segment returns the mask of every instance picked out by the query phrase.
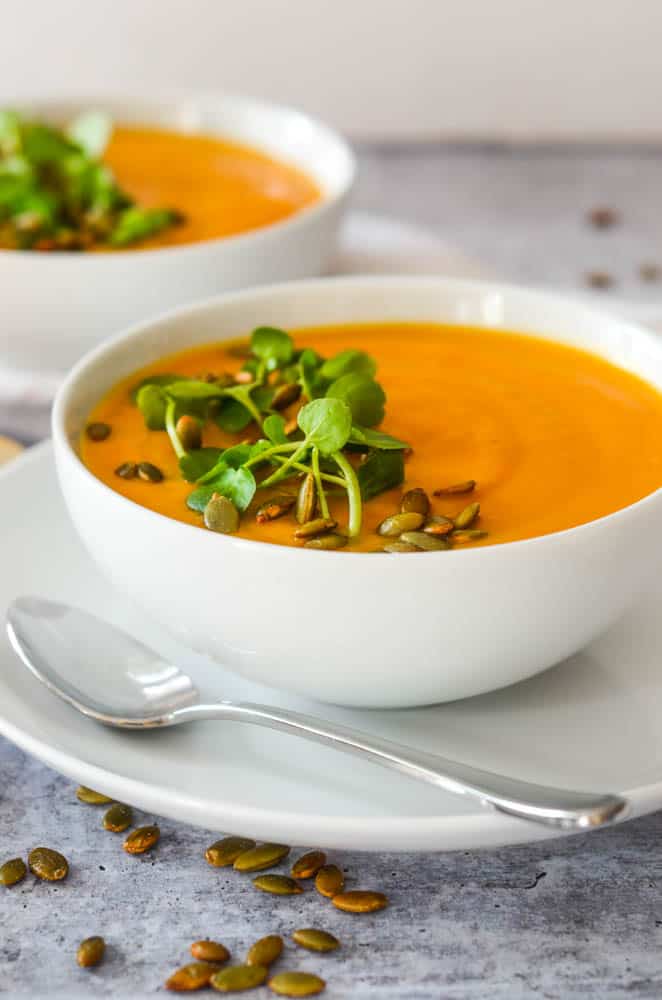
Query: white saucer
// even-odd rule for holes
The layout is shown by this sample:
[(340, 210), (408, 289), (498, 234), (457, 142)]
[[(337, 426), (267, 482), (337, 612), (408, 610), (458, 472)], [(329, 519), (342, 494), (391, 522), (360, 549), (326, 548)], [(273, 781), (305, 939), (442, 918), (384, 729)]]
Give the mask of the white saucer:
[[(529, 780), (570, 787), (619, 792), (629, 797), (632, 817), (662, 807), (662, 617), (659, 613), (662, 582), (618, 625), (579, 656), (530, 681), (495, 694), (444, 706), (405, 711), (363, 712), (322, 707), (248, 684), (172, 642), (111, 589), (82, 549), (60, 501), (50, 446), (46, 443), (23, 454), (0, 471), (0, 522), (3, 526), (0, 611), (18, 594), (35, 593), (71, 602), (120, 623), (184, 665), (196, 679), (204, 696), (269, 701), (324, 714), (405, 742)], [(216, 830), (326, 847), (383, 850), (476, 849), (554, 836), (554, 832), (505, 817), (330, 750), (315, 747), (294, 738), (244, 726), (209, 722), (162, 732), (126, 733), (104, 728), (84, 718), (44, 690), (19, 663), (3, 635), (0, 639), (0, 732), (28, 752), (72, 778), (149, 811)], [(94, 672), (94, 651), (89, 650), (89, 669)]]

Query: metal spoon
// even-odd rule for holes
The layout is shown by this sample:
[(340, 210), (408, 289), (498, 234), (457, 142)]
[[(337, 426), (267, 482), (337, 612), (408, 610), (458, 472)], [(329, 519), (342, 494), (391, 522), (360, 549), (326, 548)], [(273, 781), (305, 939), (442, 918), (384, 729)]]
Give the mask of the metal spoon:
[(362, 757), (436, 787), (477, 800), (481, 805), (540, 824), (569, 830), (592, 829), (624, 816), (628, 802), (612, 794), (587, 793), (551, 788), (488, 772), (343, 726), (289, 710), (253, 704), (223, 701), (204, 705), (191, 679), (174, 665), (120, 629), (81, 610), (36, 597), (20, 597), (13, 602), (7, 611), (7, 630), (11, 644), (29, 670), (54, 693), (88, 717), (117, 728), (141, 729), (175, 725), (198, 720), (214, 720), (249, 723), (285, 732)]

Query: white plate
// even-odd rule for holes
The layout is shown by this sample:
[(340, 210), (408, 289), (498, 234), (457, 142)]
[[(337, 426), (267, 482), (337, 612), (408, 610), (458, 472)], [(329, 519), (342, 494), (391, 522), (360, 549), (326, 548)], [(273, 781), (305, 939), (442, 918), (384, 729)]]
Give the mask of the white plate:
[[(582, 654), (531, 681), (491, 695), (443, 706), (406, 711), (370, 712), (325, 708), (247, 683), (173, 643), (112, 590), (81, 548), (59, 498), (50, 445), (44, 444), (25, 453), (0, 471), (0, 522), (3, 526), (0, 610), (18, 593), (35, 593), (69, 601), (120, 623), (180, 662), (192, 673), (205, 696), (269, 701), (318, 712), (415, 745), (530, 780), (571, 787), (622, 792), (630, 799), (632, 817), (662, 807), (662, 617), (659, 613), (662, 584), (616, 627)], [(84, 718), (44, 690), (20, 665), (3, 635), (0, 644), (0, 732), (22, 748), (72, 778), (151, 812), (218, 830), (277, 840), (341, 848), (385, 850), (472, 849), (542, 839), (552, 832), (494, 813), (338, 753), (251, 727), (210, 722), (153, 733), (125, 733), (104, 728)], [(89, 650), (89, 669), (94, 672), (94, 649)]]

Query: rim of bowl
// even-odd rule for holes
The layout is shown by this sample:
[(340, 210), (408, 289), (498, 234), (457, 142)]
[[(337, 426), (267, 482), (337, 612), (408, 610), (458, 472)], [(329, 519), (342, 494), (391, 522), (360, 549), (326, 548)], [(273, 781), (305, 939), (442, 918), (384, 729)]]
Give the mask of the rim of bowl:
[[(54, 442), (59, 443), (78, 465), (84, 476), (122, 505), (127, 505), (141, 516), (161, 519), (186, 532), (200, 532), (200, 527), (173, 518), (137, 503), (114, 490), (91, 472), (82, 460), (68, 436), (65, 427), (70, 397), (90, 366), (94, 365), (107, 353), (112, 354), (119, 345), (148, 336), (153, 328), (168, 320), (188, 316), (194, 323), (196, 315), (230, 302), (234, 303), (249, 300), (258, 293), (266, 294), (278, 291), (295, 295), (299, 289), (335, 287), (340, 284), (385, 287), (395, 284), (412, 287), (441, 286), (498, 293), (504, 295), (524, 295), (543, 303), (568, 305), (589, 318), (614, 322), (662, 354), (662, 344), (645, 328), (558, 293), (552, 293), (521, 285), (473, 279), (459, 279), (429, 276), (393, 275), (352, 275), (303, 279), (257, 286), (210, 297), (169, 310), (120, 332), (85, 355), (73, 367), (58, 390), (53, 404), (51, 426)], [(575, 526), (524, 539), (493, 543), (479, 547), (454, 549), (426, 553), (427, 555), (455, 559), (493, 558), (505, 548), (517, 550), (554, 543), (556, 539), (576, 537), (580, 533), (585, 534), (608, 522), (626, 520), (635, 511), (662, 497), (662, 485), (640, 499), (610, 513)], [(327, 559), (331, 557), (356, 560), (375, 554), (371, 552), (320, 551), (212, 532), (207, 532), (216, 538), (215, 544), (224, 544), (238, 549), (247, 546), (290, 553), (294, 550), (307, 553), (307, 558)], [(662, 390), (639, 374), (641, 379), (662, 395)], [(554, 337), (545, 338), (557, 343)], [(485, 326), (486, 331), (495, 327)]]
[[(116, 104), (129, 104), (134, 101), (147, 108), (177, 111), (189, 108), (203, 110), (217, 103), (225, 103), (267, 114), (274, 112), (288, 115), (308, 123), (333, 147), (339, 152), (344, 161), (344, 176), (336, 191), (327, 193), (320, 186), (321, 196), (315, 203), (298, 209), (289, 216), (244, 232), (187, 243), (141, 249), (133, 248), (129, 250), (90, 252), (63, 250), (51, 253), (42, 253), (0, 248), (0, 260), (6, 257), (35, 259), (53, 264), (57, 261), (114, 261), (125, 258), (127, 254), (140, 255), (140, 259), (157, 255), (182, 253), (193, 254), (231, 244), (236, 245), (272, 236), (277, 237), (284, 230), (297, 228), (325, 214), (332, 208), (346, 199), (354, 185), (358, 170), (356, 157), (349, 143), (342, 134), (319, 118), (292, 105), (272, 102), (247, 95), (221, 92), (167, 93), (153, 98), (124, 94), (89, 95), (85, 97), (65, 94), (52, 98), (33, 97), (3, 100), (2, 105), (20, 110), (51, 111), (66, 105), (81, 111), (94, 105), (101, 107)], [(257, 144), (236, 139), (229, 133), (224, 136), (287, 164), (277, 153), (269, 153)], [(309, 175), (319, 187), (318, 178), (295, 164), (289, 164)], [(191, 135), (213, 134), (199, 128), (190, 130)], [(161, 126), (188, 134), (174, 124)], [(159, 126), (147, 120), (142, 123), (146, 128)]]

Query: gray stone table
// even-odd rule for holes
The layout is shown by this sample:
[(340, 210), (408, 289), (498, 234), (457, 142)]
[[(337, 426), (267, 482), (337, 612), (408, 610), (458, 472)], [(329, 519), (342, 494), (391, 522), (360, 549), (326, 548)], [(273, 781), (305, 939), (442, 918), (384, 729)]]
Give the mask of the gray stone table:
[[(217, 937), (239, 955), (258, 936), (321, 923), (343, 940), (343, 950), (330, 956), (292, 955), (298, 967), (318, 971), (328, 980), (328, 1000), (402, 1000), (558, 998), (658, 998), (662, 996), (662, 813), (593, 835), (495, 851), (433, 855), (333, 853), (333, 857), (347, 872), (348, 885), (381, 887), (392, 900), (388, 911), (357, 919), (339, 913), (311, 893), (285, 900), (256, 893), (249, 880), (209, 867), (202, 858), (210, 833), (162, 820), (162, 842), (155, 854), (131, 859), (121, 851), (121, 838), (101, 830), (99, 811), (77, 803), (73, 785), (0, 739), (0, 858), (23, 854), (37, 842), (58, 847), (72, 860), (68, 881), (50, 885), (29, 880), (0, 896), (0, 995), (43, 997), (149, 997), (160, 991), (166, 975), (186, 959), (188, 943), (201, 936)], [(511, 279), (578, 290), (587, 270), (607, 270), (618, 284), (604, 295), (652, 303), (662, 300), (662, 284), (641, 282), (637, 271), (642, 262), (662, 263), (662, 149), (589, 150), (494, 147), (393, 147), (361, 147), (362, 170), (355, 205), (423, 223), (495, 272)], [(109, 942), (107, 960), (97, 971), (80, 971), (73, 960), (78, 941), (90, 933), (102, 933)], [(618, 208), (623, 222), (609, 231), (596, 231), (585, 223), (585, 212), (598, 203)], [(266, 997), (265, 989), (246, 996)]]

